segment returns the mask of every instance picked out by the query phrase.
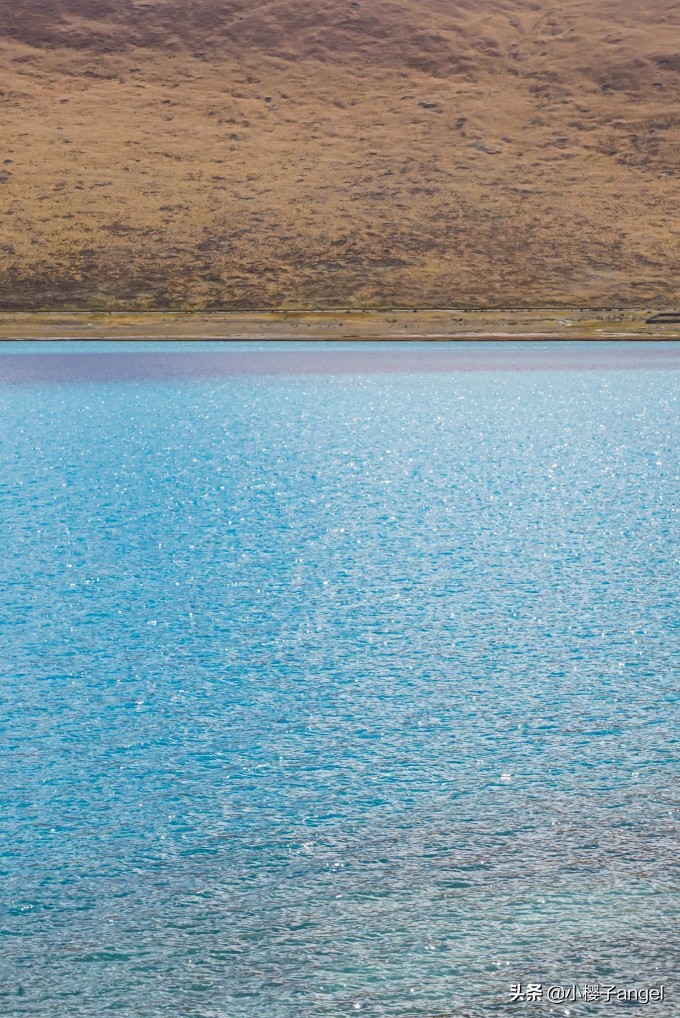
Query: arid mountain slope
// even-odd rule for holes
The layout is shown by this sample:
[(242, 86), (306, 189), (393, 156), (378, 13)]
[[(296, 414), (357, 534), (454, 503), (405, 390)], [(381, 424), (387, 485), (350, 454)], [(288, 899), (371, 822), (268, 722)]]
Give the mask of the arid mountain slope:
[(672, 0), (564, 0), (560, 5), (522, 0), (354, 0), (190, 0), (29, 0), (22, 6), (0, 0), (0, 308), (227, 308), (381, 306), (669, 305), (680, 302), (680, 247), (677, 168), (680, 155), (680, 5)]

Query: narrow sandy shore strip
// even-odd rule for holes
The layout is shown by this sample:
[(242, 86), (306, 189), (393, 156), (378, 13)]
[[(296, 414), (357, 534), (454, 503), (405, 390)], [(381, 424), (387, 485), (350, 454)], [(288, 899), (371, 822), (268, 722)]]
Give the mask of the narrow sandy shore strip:
[(427, 310), (374, 310), (231, 312), (44, 312), (28, 313), (0, 312), (0, 339), (11, 340), (71, 339), (172, 340), (374, 340), (410, 340), (447, 341), (461, 339), (494, 340), (597, 339), (680, 339), (680, 316), (658, 309), (533, 309), (463, 310), (454, 308)]

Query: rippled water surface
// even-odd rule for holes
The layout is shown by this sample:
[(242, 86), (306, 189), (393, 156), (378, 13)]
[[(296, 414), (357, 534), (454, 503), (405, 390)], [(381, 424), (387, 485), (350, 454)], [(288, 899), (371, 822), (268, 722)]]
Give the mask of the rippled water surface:
[(115, 1014), (131, 1018), (320, 1018), (353, 1014), (428, 1018), (620, 1012), (615, 1004), (510, 1004), (511, 983), (665, 986), (665, 1003), (621, 1007), (621, 1014), (677, 1016), (677, 918), (672, 891), (677, 854), (677, 677), (671, 669), (677, 648), (678, 350), (669, 345), (610, 347), (484, 345), (397, 348), (307, 347), (78, 346), (0, 348), (1, 683), (0, 688), (0, 1015), (63, 1018)]

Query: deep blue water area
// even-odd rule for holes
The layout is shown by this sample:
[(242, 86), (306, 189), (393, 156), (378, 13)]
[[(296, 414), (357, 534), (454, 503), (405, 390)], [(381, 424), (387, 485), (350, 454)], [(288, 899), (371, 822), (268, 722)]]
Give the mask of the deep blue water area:
[[(678, 1016), (677, 804), (678, 770), (678, 347), (671, 344), (412, 344), (408, 345), (88, 344), (0, 345), (0, 637), (0, 1016), (68, 1018), (114, 1014), (126, 1018), (332, 1018), (346, 1015), (467, 1018), (584, 1014)], [(548, 986), (666, 987), (662, 1004), (547, 1001)], [(510, 987), (540, 982), (544, 999), (513, 1004)]]

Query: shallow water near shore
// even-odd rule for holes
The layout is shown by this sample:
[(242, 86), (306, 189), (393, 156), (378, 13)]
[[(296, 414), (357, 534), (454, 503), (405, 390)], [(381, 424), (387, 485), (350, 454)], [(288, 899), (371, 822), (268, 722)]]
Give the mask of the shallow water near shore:
[[(102, 1015), (231, 1018), (364, 1015), (473, 1018), (620, 1011), (614, 1004), (546, 1000), (548, 986), (665, 987), (665, 1002), (626, 1006), (622, 1014), (677, 1015), (677, 677), (678, 348), (670, 344), (424, 344), (400, 345), (106, 344), (0, 344), (0, 515), (3, 529), (0, 800), (0, 1015), (54, 1018)], [(510, 987), (541, 982), (545, 999), (513, 1005)]]
[(505, 341), (501, 340), (321, 342), (223, 341), (90, 341), (74, 340), (54, 342), (36, 341), (0, 342), (0, 384), (31, 382), (91, 382), (205, 378), (285, 375), (407, 373), (413, 374), (482, 371), (544, 371), (567, 370), (680, 369), (680, 344), (666, 341)]

